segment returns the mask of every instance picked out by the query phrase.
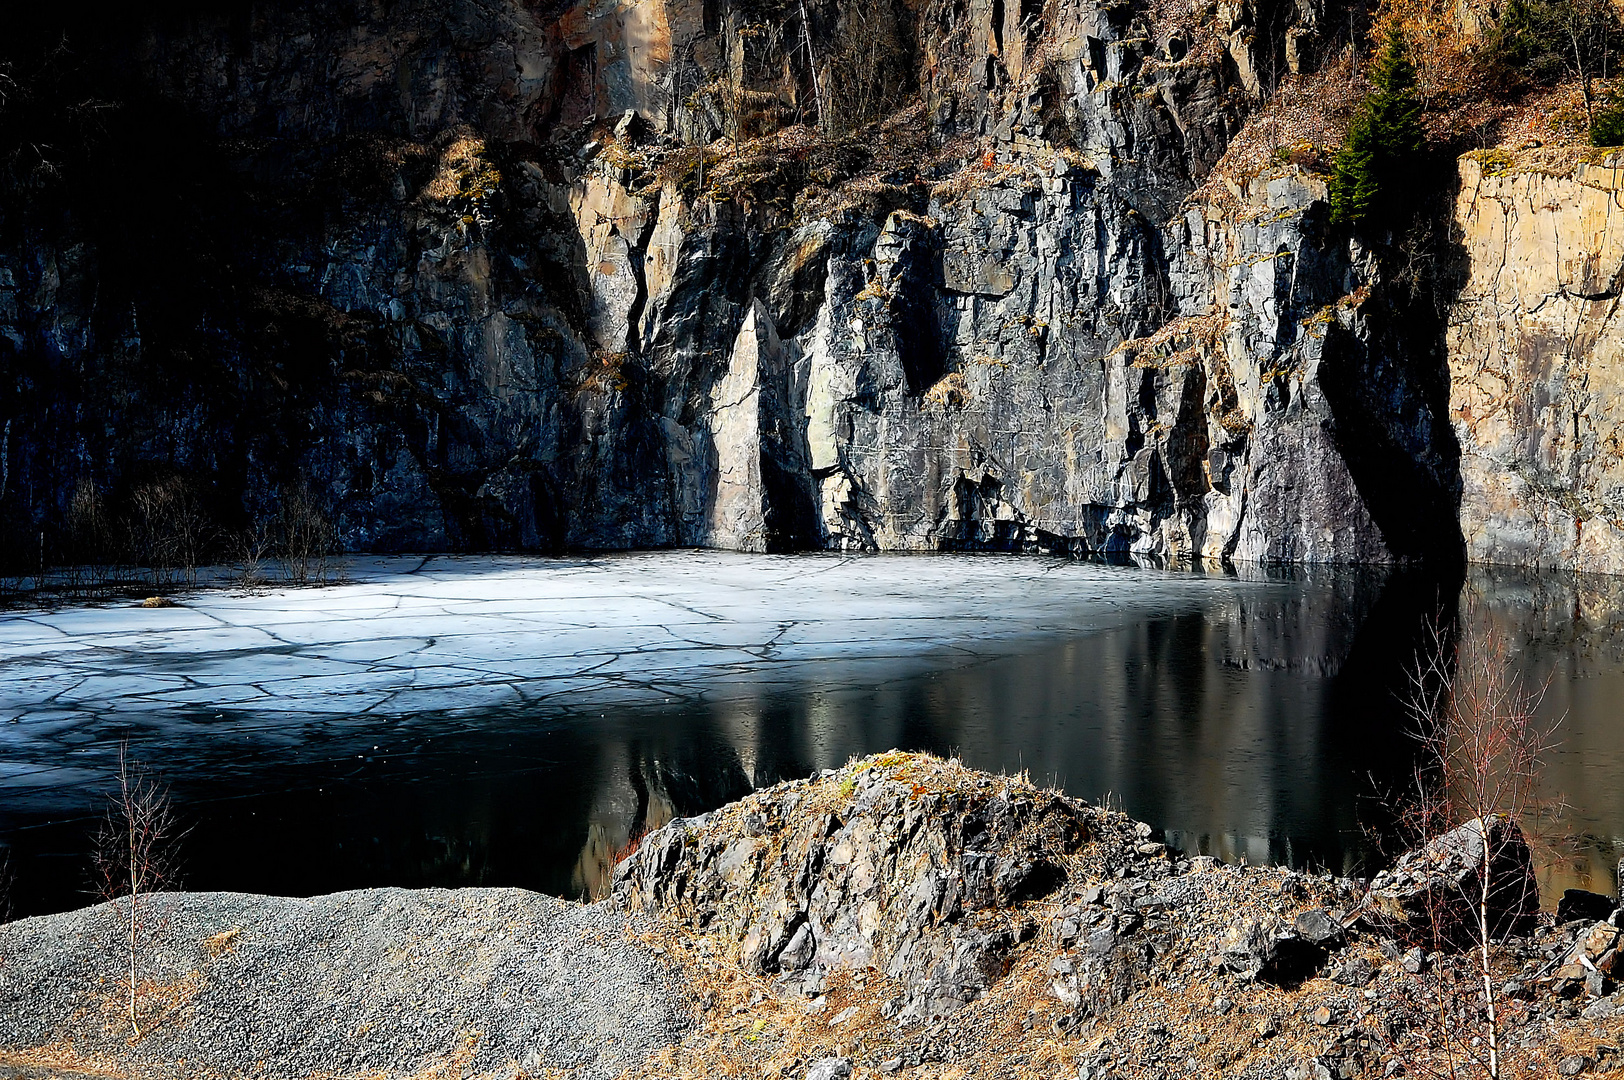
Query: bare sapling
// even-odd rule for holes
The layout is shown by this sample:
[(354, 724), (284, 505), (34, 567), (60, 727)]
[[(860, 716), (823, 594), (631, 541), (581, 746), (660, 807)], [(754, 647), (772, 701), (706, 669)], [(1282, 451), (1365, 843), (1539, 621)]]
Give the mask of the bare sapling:
[(145, 768), (129, 759), (127, 744), (119, 748), (118, 787), (109, 797), (107, 816), (95, 840), (95, 866), (101, 893), (116, 915), (123, 909), (123, 942), (127, 949), (127, 1013), (136, 1039), (143, 1036), (139, 1012), (139, 970), (143, 938), (148, 928), (148, 895), (173, 884), (176, 868), (175, 849), (185, 833), (179, 826), (168, 789), (157, 782)]
[(181, 476), (169, 476), (142, 484), (134, 490), (131, 501), (133, 512), (130, 522), (131, 547), (150, 570), (154, 587), (173, 585), (179, 577), (195, 586), (198, 567), (212, 535), (208, 518), (193, 486)]
[[(15, 878), (9, 849), (0, 847), (0, 928), (11, 922), (13, 916), (12, 897)], [(7, 957), (4, 948), (0, 947), (0, 977), (3, 976), (3, 970), (7, 962)], [(5, 943), (0, 940), (1, 947)]]
[(232, 552), (237, 572), (238, 583), (245, 588), (256, 588), (267, 584), (266, 565), (270, 558), (274, 548), (271, 531), (262, 521), (234, 535)]
[(277, 548), (288, 580), (296, 584), (327, 584), (329, 561), (336, 547), (336, 532), (307, 487), (303, 484), (283, 491), (277, 518)]
[(13, 915), (12, 897), (15, 879), (15, 872), (12, 865), (9, 849), (0, 848), (0, 926), (10, 922)]
[[(1458, 633), (1437, 623), (1413, 671), (1408, 710), (1422, 749), (1409, 796), (1400, 802), (1401, 824), (1423, 845), (1423, 862), (1437, 878), (1427, 892), (1425, 925), (1434, 951), (1468, 950), (1473, 978), (1461, 981), (1455, 973), (1434, 969), (1429, 1006), (1433, 1065), (1414, 1064), (1441, 1077), (1502, 1077), (1503, 1005), (1494, 974), (1495, 946), (1509, 934), (1526, 930), (1539, 902), (1526, 836), (1539, 834), (1541, 818), (1552, 808), (1540, 798), (1540, 780), (1559, 723), (1539, 716), (1545, 687), (1529, 690), (1518, 676), (1505, 637), (1469, 606), (1462, 616)], [(1462, 868), (1460, 873), (1439, 871), (1444, 866)]]

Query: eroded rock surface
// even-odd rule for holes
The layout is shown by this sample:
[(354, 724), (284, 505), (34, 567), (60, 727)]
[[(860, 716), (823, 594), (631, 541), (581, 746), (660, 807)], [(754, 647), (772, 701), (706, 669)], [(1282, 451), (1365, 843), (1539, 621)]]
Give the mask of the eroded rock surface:
[(697, 927), (737, 939), (741, 965), (753, 973), (778, 973), (812, 994), (833, 971), (877, 968), (908, 987), (899, 1011), (918, 1018), (935, 1018), (964, 1004), (1004, 975), (1015, 944), (1036, 932), (1036, 925), (1007, 917), (1011, 908), (1049, 895), (1065, 880), (1067, 859), (1090, 838), (1090, 813), (1078, 803), (1036, 789), (927, 759), (898, 754), (868, 760), (844, 778), (782, 784), (701, 819), (676, 819), (649, 835), (617, 871), (614, 894), (638, 909), (677, 916)]
[[(17, 391), (0, 401), (0, 503), (14, 556), (94, 559), (94, 522), (118, 515), (155, 476), (191, 484), (209, 521), (231, 531), (272, 515), (288, 489), (308, 486), (352, 550), (710, 545), (736, 548), (989, 549), (1300, 562), (1387, 561), (1456, 553), (1458, 481), (1434, 357), (1352, 238), (1328, 226), (1324, 184), (1295, 165), (1210, 184), (1224, 151), (1285, 70), (1311, 72), (1339, 17), (1319, 2), (1281, 8), (1264, 31), (1251, 5), (1219, 4), (1192, 22), (1161, 19), (1151, 4), (939, 2), (876, 8), (888, 62), (851, 66), (849, 0), (820, 0), (794, 9), (748, 4), (476, 5), (457, 1), (389, 9), (267, 7), (242, 20), (141, 21), (91, 54), (156, 112), (117, 112), (118, 139), (91, 145), (75, 186), (0, 204), (0, 370)], [(136, 143), (173, 165), (163, 178), (125, 167)], [(888, 72), (861, 108), (849, 97), (857, 70)]]
[(1613, 159), (1575, 160), (1572, 153), (1493, 153), (1464, 157), (1455, 214), (1469, 273), (1450, 321), (1448, 338), (1453, 422), (1462, 445), (1462, 526), (1470, 556), (1480, 561), (1624, 573), (1624, 456), (1620, 452), (1620, 417), (1624, 415), (1624, 358), (1618, 308), (1624, 269), (1624, 228), (1620, 227), (1619, 193), (1624, 187)]

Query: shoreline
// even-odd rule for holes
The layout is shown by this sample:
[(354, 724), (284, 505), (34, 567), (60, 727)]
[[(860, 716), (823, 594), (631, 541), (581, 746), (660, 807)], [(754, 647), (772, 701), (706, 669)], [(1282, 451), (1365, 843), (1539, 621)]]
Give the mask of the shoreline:
[[(1191, 1075), (1286, 1078), (1374, 1076), (1419, 1052), (1396, 1012), (1463, 971), (1463, 955), (1420, 951), (1371, 921), (1365, 883), (1171, 854), (1132, 819), (1030, 785), (930, 757), (892, 752), (760, 791), (698, 819), (678, 819), (651, 834), (617, 869), (612, 898), (584, 906), (515, 890), (368, 890), (298, 901), (236, 895), (156, 894), (166, 938), (154, 942), (154, 1008), (169, 1010), (147, 1036), (133, 1041), (108, 1005), (115, 909), (105, 905), (0, 927), (0, 1063), (128, 1077), (656, 1077), (754, 1075), (947, 1080), (980, 1076), (1121, 1078)], [(1609, 923), (1586, 916), (1559, 926), (1549, 914), (1496, 949), (1511, 1075), (1554, 1075), (1582, 1060), (1584, 1072), (1617, 1066), (1624, 1007), (1610, 979), (1575, 990), (1561, 963)], [(248, 1060), (239, 1056), (245, 1037), (263, 1054), (279, 1034), (304, 1050)], [(47, 1001), (56, 1019), (25, 1027), (16, 1017), (25, 1002)]]

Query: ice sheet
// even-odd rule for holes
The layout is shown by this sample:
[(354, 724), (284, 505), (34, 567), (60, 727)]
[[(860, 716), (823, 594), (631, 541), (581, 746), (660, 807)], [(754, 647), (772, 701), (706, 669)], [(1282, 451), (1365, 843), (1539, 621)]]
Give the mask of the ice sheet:
[(1214, 590), (1267, 589), (1276, 585), (1041, 559), (971, 556), (906, 557), (772, 556), (683, 551), (566, 559), (503, 557), (367, 558), (349, 566), (345, 582), (331, 587), (199, 590), (170, 609), (108, 604), (0, 614), (0, 743), (59, 733), (77, 720), (159, 722), (166, 712), (219, 708), (284, 717), (420, 712), (545, 699), (581, 705), (675, 693), (726, 694), (729, 686), (803, 675), (812, 666), (847, 660), (871, 679), (873, 663), (933, 655), (989, 656), (1035, 635), (1103, 629), (1162, 611), (1188, 610)]

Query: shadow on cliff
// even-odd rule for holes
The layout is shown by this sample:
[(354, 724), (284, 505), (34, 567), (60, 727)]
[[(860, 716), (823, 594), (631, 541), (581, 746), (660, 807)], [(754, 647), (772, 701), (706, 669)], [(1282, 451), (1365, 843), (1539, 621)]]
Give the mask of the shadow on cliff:
[(1410, 225), (1386, 243), (1374, 246), (1377, 274), (1352, 330), (1333, 322), (1327, 332), (1320, 380), (1335, 421), (1334, 438), (1360, 494), (1395, 560), (1455, 567), (1465, 563), (1465, 544), (1460, 524), (1461, 491), (1460, 447), (1449, 416), (1450, 378), (1445, 337), (1449, 311), (1464, 283), (1465, 251), (1452, 235), (1453, 160), (1441, 157), (1417, 173), (1449, 179), (1449, 184), (1435, 183), (1418, 202)]

